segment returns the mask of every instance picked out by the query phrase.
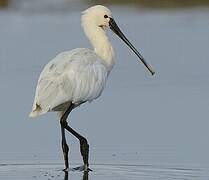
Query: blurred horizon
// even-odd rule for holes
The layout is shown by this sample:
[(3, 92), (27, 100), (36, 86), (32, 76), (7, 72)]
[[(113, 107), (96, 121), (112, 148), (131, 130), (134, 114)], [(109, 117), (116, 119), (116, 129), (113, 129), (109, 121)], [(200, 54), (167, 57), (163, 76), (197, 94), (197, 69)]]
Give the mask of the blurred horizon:
[(198, 7), (207, 8), (209, 7), (209, 1), (207, 0), (198, 0), (200, 1), (193, 0), (187, 1), (189, 0), (157, 0), (155, 1), (149, 0), (102, 0), (98, 1), (94, 0), (0, 0), (0, 10), (4, 9), (9, 10), (7, 9), (18, 10), (26, 10), (34, 12), (38, 12), (59, 11), (63, 12), (70, 9), (75, 10), (79, 7), (83, 5), (103, 4), (104, 5), (114, 5), (133, 6), (140, 9), (166, 10), (180, 9), (185, 8), (194, 8)]

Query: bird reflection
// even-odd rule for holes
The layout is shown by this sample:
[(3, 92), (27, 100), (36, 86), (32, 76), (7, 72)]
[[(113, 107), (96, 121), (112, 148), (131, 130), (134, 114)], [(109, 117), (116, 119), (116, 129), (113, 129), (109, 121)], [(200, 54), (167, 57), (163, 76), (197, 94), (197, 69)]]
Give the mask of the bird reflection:
[(68, 176), (68, 172), (63, 172), (65, 173), (64, 180), (68, 180), (69, 174)]
[[(88, 171), (84, 171), (83, 173), (83, 177), (82, 180), (88, 180)], [(64, 180), (69, 180), (69, 173), (67, 172), (65, 172)]]
[(88, 171), (84, 171), (83, 174), (83, 180), (88, 180)]

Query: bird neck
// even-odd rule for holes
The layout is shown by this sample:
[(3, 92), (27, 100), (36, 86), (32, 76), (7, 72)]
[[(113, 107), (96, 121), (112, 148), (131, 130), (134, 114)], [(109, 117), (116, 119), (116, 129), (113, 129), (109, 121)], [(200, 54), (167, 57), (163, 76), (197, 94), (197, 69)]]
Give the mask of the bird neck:
[[(114, 64), (114, 51), (112, 46), (106, 34), (105, 30), (104, 30), (100, 27), (91, 26), (85, 27), (85, 24), (84, 27), (84, 31), (89, 40), (94, 48), (95, 53), (104, 61), (107, 66), (109, 70), (109, 72), (112, 68)], [(94, 28), (89, 28), (92, 27)]]

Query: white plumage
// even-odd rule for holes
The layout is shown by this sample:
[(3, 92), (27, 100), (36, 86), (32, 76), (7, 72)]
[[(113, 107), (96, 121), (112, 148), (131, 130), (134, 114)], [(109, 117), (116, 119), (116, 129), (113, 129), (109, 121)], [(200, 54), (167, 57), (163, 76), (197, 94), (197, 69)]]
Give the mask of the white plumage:
[(45, 66), (39, 78), (36, 90), (35, 101), (34, 99), (33, 109), (30, 115), (31, 117), (39, 115), (45, 113), (49, 111), (65, 111), (71, 102), (74, 104), (78, 105), (83, 102), (87, 101), (91, 101), (99, 97), (101, 93), (104, 88), (108, 74), (107, 65), (102, 61), (100, 57), (91, 50), (82, 48), (78, 48), (71, 51), (64, 52), (58, 55), (51, 61)]
[(91, 101), (99, 97), (105, 86), (106, 81), (109, 73), (114, 63), (113, 58), (113, 49), (106, 35), (105, 30), (95, 23), (93, 25), (92, 16), (92, 12), (95, 14), (99, 14), (104, 13), (110, 15), (110, 11), (106, 7), (102, 6), (97, 6), (97, 10), (95, 7), (84, 12), (82, 19), (82, 23), (85, 33), (94, 47), (94, 51), (89, 49), (83, 48), (79, 48), (69, 51), (63, 52), (59, 54), (45, 66), (43, 70), (40, 75), (36, 89), (36, 92), (34, 101), (32, 111), (29, 116), (34, 117), (45, 113), (49, 111), (59, 111), (64, 112), (68, 108), (70, 103), (77, 105), (87, 101)]
[(87, 37), (93, 46), (94, 50), (84, 48), (80, 48), (64, 52), (59, 54), (46, 65), (40, 75), (36, 89), (35, 97), (32, 110), (29, 117), (35, 117), (50, 111), (55, 111), (59, 112), (62, 138), (62, 147), (65, 164), (64, 172), (69, 170), (68, 154), (69, 148), (66, 141), (65, 130), (66, 130), (80, 140), (80, 151), (83, 158), (84, 165), (78, 168), (80, 170), (89, 171), (88, 165), (89, 147), (87, 139), (78, 133), (68, 125), (67, 118), (70, 112), (76, 107), (85, 102), (94, 100), (100, 96), (105, 86), (109, 74), (114, 64), (114, 52), (111, 44), (106, 34), (106, 29), (109, 28), (125, 42), (129, 46), (151, 73), (153, 76), (154, 72), (149, 64), (148, 65), (144, 59), (134, 46), (132, 45), (121, 31), (112, 17), (110, 10), (103, 6), (99, 5), (89, 8), (83, 12), (81, 20), (84, 31)]
[(81, 20), (83, 29), (87, 37), (93, 46), (94, 50), (84, 48), (80, 48), (65, 52), (58, 55), (45, 66), (39, 78), (32, 110), (29, 117), (34, 117), (45, 113), (49, 111), (61, 111), (61, 114), (66, 111), (70, 104), (78, 105), (84, 102), (98, 98), (103, 90), (109, 73), (114, 65), (114, 52), (111, 44), (106, 34), (106, 29), (109, 28), (123, 40), (134, 52), (153, 75), (154, 73), (150, 65), (148, 65), (144, 59), (131, 43), (128, 40), (120, 30), (113, 18), (109, 9), (101, 5), (97, 5), (87, 9), (83, 13)]

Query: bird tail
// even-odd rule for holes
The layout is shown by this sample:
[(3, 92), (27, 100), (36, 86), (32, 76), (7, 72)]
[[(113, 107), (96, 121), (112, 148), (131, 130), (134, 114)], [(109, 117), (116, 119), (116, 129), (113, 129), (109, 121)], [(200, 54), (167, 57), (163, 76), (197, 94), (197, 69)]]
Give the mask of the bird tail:
[(42, 110), (41, 106), (36, 103), (29, 115), (29, 117), (33, 117), (31, 118), (36, 117), (40, 115), (46, 113)]

